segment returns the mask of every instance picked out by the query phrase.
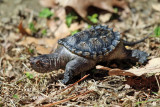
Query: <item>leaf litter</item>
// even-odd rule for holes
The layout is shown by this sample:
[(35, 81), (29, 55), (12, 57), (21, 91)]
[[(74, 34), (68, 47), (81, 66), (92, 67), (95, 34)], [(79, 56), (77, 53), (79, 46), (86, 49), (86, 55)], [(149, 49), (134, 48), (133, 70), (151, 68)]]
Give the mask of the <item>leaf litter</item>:
[[(31, 70), (28, 59), (30, 56), (49, 53), (55, 49), (57, 44), (58, 39), (68, 36), (74, 32), (80, 31), (87, 28), (92, 25), (84, 20), (82, 20), (93, 14), (98, 14), (98, 23), (103, 24), (107, 24), (117, 30), (120, 31), (124, 39), (131, 41), (137, 40), (155, 29), (159, 24), (158, 20), (160, 19), (158, 7), (158, 2), (154, 1), (137, 1), (111, 0), (113, 1), (107, 0), (87, 0), (78, 2), (79, 5), (75, 5), (74, 2), (77, 4), (77, 0), (72, 0), (64, 2), (61, 0), (39, 0), (42, 5), (46, 7), (50, 7), (54, 15), (48, 18), (40, 18), (38, 12), (27, 7), (21, 9), (18, 5), (13, 8), (18, 7), (15, 14), (6, 19), (0, 20), (0, 86), (0, 106), (26, 106), (29, 104), (36, 106), (54, 106), (97, 106), (97, 105), (104, 106), (128, 106), (126, 105), (135, 106), (139, 105), (142, 106), (148, 106), (159, 105), (159, 85), (160, 79), (159, 74), (160, 40), (158, 36), (149, 38), (143, 43), (137, 45), (134, 48), (146, 51), (150, 54), (149, 60), (147, 64), (142, 66), (136, 65), (128, 70), (101, 66), (100, 73), (103, 69), (105, 73), (103, 75), (95, 74), (98, 78), (94, 79), (92, 74), (85, 79), (80, 77), (76, 78), (75, 81), (79, 78), (81, 82), (68, 86), (63, 85), (59, 80), (63, 78), (62, 76), (64, 72), (63, 70), (54, 71), (46, 74), (39, 74)], [(67, 11), (66, 7), (71, 7), (77, 14), (78, 19), (74, 20), (68, 28), (66, 21)], [(22, 6), (29, 2), (32, 8), (38, 6), (36, 1), (23, 1)], [(93, 13), (93, 9), (101, 8), (97, 13)], [(5, 3), (0, 4), (0, 8), (5, 8)], [(6, 5), (7, 9), (2, 9), (6, 11), (11, 8)], [(34, 23), (29, 28), (29, 23)], [(108, 77), (106, 74), (106, 69), (109, 75)], [(36, 34), (31, 30), (35, 29)], [(88, 10), (92, 6), (92, 11)], [(1, 13), (0, 19), (4, 15)], [(23, 26), (20, 20), (23, 20)], [(18, 25), (19, 31), (16, 29)], [(42, 34), (43, 30), (46, 32)], [(47, 10), (49, 14), (51, 12)], [(150, 18), (146, 17), (150, 15)], [(103, 6), (102, 4), (107, 4)]]

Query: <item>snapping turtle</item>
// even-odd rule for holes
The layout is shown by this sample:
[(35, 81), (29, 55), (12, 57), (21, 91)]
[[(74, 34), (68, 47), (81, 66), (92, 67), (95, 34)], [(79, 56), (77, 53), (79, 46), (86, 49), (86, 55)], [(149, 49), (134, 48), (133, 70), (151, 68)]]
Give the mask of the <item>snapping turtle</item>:
[(120, 33), (119, 32), (115, 32), (110, 28), (107, 27), (109, 26), (96, 25), (98, 26), (92, 26), (90, 29), (79, 32), (73, 35), (59, 40), (58, 43), (59, 44), (57, 48), (54, 53), (42, 55), (35, 57), (31, 57), (30, 60), (31, 67), (36, 71), (42, 73), (50, 72), (51, 71), (61, 69), (65, 69), (64, 78), (62, 81), (64, 84), (68, 84), (68, 83), (73, 77), (74, 76), (79, 74), (82, 72), (89, 70), (94, 67), (97, 63), (102, 62), (108, 62), (112, 60), (119, 59), (130, 59), (136, 61), (138, 61), (143, 64), (147, 60), (148, 54), (139, 50), (127, 50), (124, 45), (133, 45), (141, 42), (147, 38), (145, 38), (136, 42), (128, 42), (120, 39), (121, 37)]

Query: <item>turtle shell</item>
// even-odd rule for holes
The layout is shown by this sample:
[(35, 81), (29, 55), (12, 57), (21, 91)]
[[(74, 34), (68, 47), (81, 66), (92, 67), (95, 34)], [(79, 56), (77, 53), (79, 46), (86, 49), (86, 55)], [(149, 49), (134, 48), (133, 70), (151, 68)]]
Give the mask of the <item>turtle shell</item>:
[(65, 47), (70, 51), (75, 54), (83, 57), (95, 59), (99, 58), (103, 58), (103, 57), (108, 55), (111, 51), (113, 51), (120, 41), (120, 33), (118, 32), (114, 32), (113, 29), (109, 28), (107, 27), (109, 26), (96, 25), (98, 26), (93, 26), (89, 29), (79, 32), (73, 35), (59, 40), (58, 42), (59, 44), (64, 46)]

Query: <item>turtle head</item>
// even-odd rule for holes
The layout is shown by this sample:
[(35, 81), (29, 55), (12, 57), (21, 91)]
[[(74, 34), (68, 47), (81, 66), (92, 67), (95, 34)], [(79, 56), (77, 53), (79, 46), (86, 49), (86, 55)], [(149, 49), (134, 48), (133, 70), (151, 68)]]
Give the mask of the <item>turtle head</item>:
[(31, 57), (30, 60), (30, 64), (32, 68), (33, 69), (37, 72), (41, 73), (52, 72), (50, 71), (54, 70), (54, 66), (51, 64), (52, 60), (47, 56), (49, 55), (42, 55), (35, 57)]

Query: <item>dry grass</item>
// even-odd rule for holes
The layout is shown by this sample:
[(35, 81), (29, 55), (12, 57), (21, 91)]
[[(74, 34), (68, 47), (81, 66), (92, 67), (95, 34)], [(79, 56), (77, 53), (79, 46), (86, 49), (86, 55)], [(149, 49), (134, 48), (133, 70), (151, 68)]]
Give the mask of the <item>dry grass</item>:
[[(5, 106), (5, 107), (12, 106), (10, 107), (23, 106), (54, 106), (52, 105), (59, 106), (101, 106), (105, 107), (114, 105), (127, 107), (136, 106), (138, 107), (160, 105), (160, 101), (159, 96), (160, 95), (158, 86), (160, 78), (159, 74), (156, 74), (156, 79), (154, 74), (150, 77), (133, 77), (133, 78), (121, 76), (111, 76), (99, 77), (95, 80), (92, 75), (88, 77), (84, 80), (71, 86), (67, 86), (62, 84), (59, 80), (63, 78), (64, 70), (55, 71), (45, 74), (40, 74), (33, 71), (30, 66), (28, 58), (34, 55), (38, 55), (35, 44), (29, 44), (25, 46), (18, 43), (22, 41), (28, 36), (21, 35), (18, 31), (17, 27), (23, 15), (27, 18), (23, 19), (25, 28), (27, 26), (29, 19), (33, 21), (32, 15), (37, 18), (37, 25), (40, 30), (44, 29), (42, 22), (46, 19), (42, 19), (37, 16), (37, 12), (31, 9), (26, 8), (24, 9), (20, 9), (22, 15), (14, 14), (8, 18), (13, 20), (7, 22), (3, 21), (0, 17), (0, 107)], [(128, 0), (130, 9), (131, 8), (133, 12), (127, 17), (122, 17), (120, 14), (122, 22), (115, 19), (103, 24), (108, 24), (112, 26), (123, 34), (123, 38), (129, 40), (137, 40), (143, 36), (153, 31), (154, 28), (159, 24), (160, 16), (160, 12), (153, 10), (151, 3), (157, 3), (156, 0), (151, 1), (141, 0), (143, 1), (136, 0), (136, 2), (132, 2), (132, 0)], [(160, 39), (155, 37), (151, 37), (144, 42), (133, 47), (145, 51), (152, 55), (148, 58), (160, 57)], [(46, 27), (44, 28), (47, 29), (47, 37), (54, 39), (52, 32)], [(150, 84), (145, 82), (149, 79), (154, 82)], [(39, 36), (37, 37), (44, 38), (44, 36)], [(0, 6), (5, 4), (0, 3)], [(82, 23), (87, 24), (86, 21)]]

